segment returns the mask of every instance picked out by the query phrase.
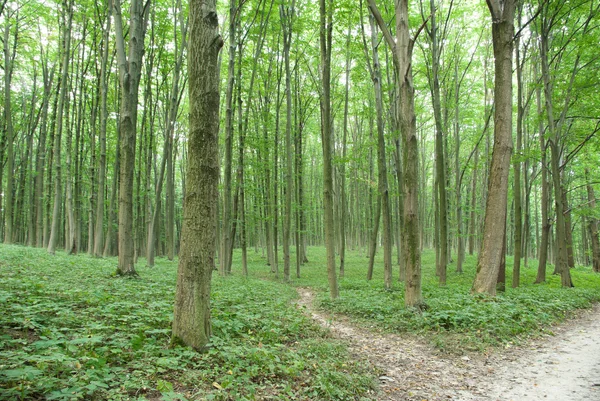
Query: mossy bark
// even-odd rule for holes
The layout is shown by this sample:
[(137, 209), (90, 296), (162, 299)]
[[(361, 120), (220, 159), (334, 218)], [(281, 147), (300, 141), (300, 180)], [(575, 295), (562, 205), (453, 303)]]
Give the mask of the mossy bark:
[(173, 341), (180, 341), (197, 350), (202, 349), (207, 343), (211, 335), (210, 314), (210, 288), (212, 271), (215, 265), (216, 237), (217, 189), (219, 174), (218, 141), (219, 123), (219, 99), (218, 54), (224, 42), (218, 32), (218, 20), (216, 12), (216, 2), (212, 0), (191, 0), (189, 6), (190, 41), (188, 47), (189, 107), (189, 122), (187, 178), (187, 190), (185, 194), (173, 326)]

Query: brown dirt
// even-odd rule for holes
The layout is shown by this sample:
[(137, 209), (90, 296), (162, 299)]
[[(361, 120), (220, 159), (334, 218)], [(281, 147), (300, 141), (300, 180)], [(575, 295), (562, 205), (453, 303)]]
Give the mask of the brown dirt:
[(414, 336), (384, 333), (354, 324), (347, 317), (328, 314), (313, 308), (314, 293), (308, 288), (298, 288), (299, 304), (320, 325), (331, 330), (332, 335), (347, 342), (352, 354), (376, 367), (380, 374), (381, 391), (377, 400), (428, 401), (455, 400), (470, 401), (532, 401), (536, 400), (577, 401), (600, 401), (600, 307), (581, 312), (577, 318), (566, 322), (554, 329), (554, 335), (535, 339), (522, 346), (500, 350), (491, 354), (471, 354), (463, 356), (441, 354), (425, 341)]

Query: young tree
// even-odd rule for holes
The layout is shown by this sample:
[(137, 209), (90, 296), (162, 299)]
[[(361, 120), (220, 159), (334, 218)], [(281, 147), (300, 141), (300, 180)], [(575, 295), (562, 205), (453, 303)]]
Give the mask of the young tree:
[(190, 37), (188, 51), (189, 111), (188, 160), (186, 179), (187, 187), (185, 198), (173, 325), (173, 341), (180, 341), (198, 350), (205, 346), (211, 334), (210, 317), (210, 284), (216, 248), (216, 204), (218, 199), (217, 188), (219, 176), (218, 147), (219, 115), (219, 100), (218, 57), (223, 41), (218, 32), (218, 20), (215, 0), (191, 0), (189, 4), (189, 15)]

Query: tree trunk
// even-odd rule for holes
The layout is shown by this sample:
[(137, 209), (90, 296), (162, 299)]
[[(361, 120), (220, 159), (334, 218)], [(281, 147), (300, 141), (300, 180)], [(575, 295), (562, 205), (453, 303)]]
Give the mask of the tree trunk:
[(492, 34), (495, 62), (495, 77), (494, 100), (495, 107), (494, 126), (494, 144), (490, 172), (483, 233), (483, 242), (477, 265), (477, 273), (471, 292), (480, 293), (487, 293), (493, 296), (496, 292), (496, 283), (501, 262), (505, 231), (498, 228), (505, 227), (507, 208), (508, 179), (512, 149), (512, 53), (514, 30), (513, 24), (515, 8), (515, 0), (508, 0), (503, 3), (497, 0), (488, 0), (488, 7), (492, 16)]
[[(377, 122), (377, 148), (378, 186), (383, 226), (384, 264), (384, 285), (386, 289), (391, 289), (392, 285), (392, 260), (391, 253), (392, 249), (391, 228), (391, 220), (389, 196), (387, 176), (387, 171), (383, 114), (383, 104), (381, 84), (381, 74), (378, 50), (378, 42), (376, 25), (372, 15), (370, 19), (371, 25), (371, 42), (373, 61), (372, 78), (374, 87)], [(376, 248), (376, 242), (372, 245)]]
[[(513, 190), (514, 212), (514, 254), (512, 284), (512, 288), (517, 288), (520, 284), (520, 272), (522, 253), (522, 211), (521, 188), (521, 156), (524, 113), (523, 96), (523, 68), (525, 63), (521, 61), (520, 34), (515, 37), (515, 49), (517, 80), (517, 112), (516, 145), (515, 156), (513, 159)], [(519, 26), (521, 26), (520, 22), (522, 10), (521, 4), (519, 4), (519, 14), (518, 18), (519, 22)]]
[(368, 258), (369, 258), (367, 275), (367, 279), (369, 282), (372, 278), (374, 267), (374, 261), (376, 253), (379, 227), (380, 218), (381, 214), (381, 198), (379, 195), (377, 198), (377, 205), (375, 214), (373, 222), (373, 227), (371, 235), (369, 249), (369, 253)]
[(554, 119), (552, 97), (552, 84), (550, 80), (550, 73), (548, 61), (548, 27), (544, 25), (540, 39), (540, 51), (545, 102), (547, 119), (548, 119), (548, 130), (550, 137), (547, 144), (550, 149), (551, 155), (551, 163), (550, 165), (554, 190), (554, 198), (556, 218), (556, 257), (555, 270), (561, 274), (561, 283), (563, 287), (572, 287), (573, 285), (568, 265), (568, 258), (566, 242), (566, 228), (564, 212), (563, 191), (561, 176), (560, 161), (560, 129), (557, 129)]
[(67, 20), (64, 27), (64, 41), (61, 80), (61, 87), (59, 97), (57, 116), (56, 129), (54, 140), (54, 153), (53, 157), (55, 166), (54, 203), (52, 218), (51, 231), (47, 251), (54, 255), (59, 235), (60, 213), (62, 206), (62, 197), (61, 174), (62, 165), (61, 154), (61, 148), (63, 124), (63, 114), (68, 86), (68, 78), (71, 40), (71, 31), (73, 15), (72, 6), (72, 0), (67, 5), (66, 0), (63, 5), (67, 14)]
[[(446, 189), (446, 169), (443, 127), (442, 121), (441, 102), (439, 79), (440, 55), (440, 47), (438, 44), (438, 37), (436, 21), (434, 0), (430, 0), (430, 8), (431, 12), (430, 23), (430, 36), (432, 48), (432, 67), (430, 85), (434, 110), (435, 132), (436, 177), (438, 198), (436, 204), (438, 206), (437, 213), (439, 220), (439, 240), (437, 244), (438, 250), (436, 254), (438, 257), (437, 270), (439, 277), (439, 282), (440, 286), (445, 286), (446, 282), (448, 247), (448, 220), (447, 213), (448, 207)], [(457, 186), (456, 191), (460, 190)]]
[[(549, 195), (547, 173), (548, 169), (546, 159), (546, 145), (544, 137), (544, 125), (542, 119), (539, 119), (538, 126), (538, 134), (540, 142), (541, 156), (541, 219), (542, 223), (541, 234), (541, 238), (538, 253), (538, 266), (537, 275), (535, 283), (539, 284), (546, 281), (546, 268), (548, 253), (548, 244), (551, 225), (548, 215)], [(543, 111), (541, 101), (541, 87), (536, 88), (537, 110), (538, 115), (542, 115)]]
[(319, 0), (320, 8), (320, 49), (322, 88), (321, 111), (321, 126), (323, 161), (323, 195), (325, 242), (327, 257), (327, 266), (330, 296), (333, 301), (339, 295), (335, 265), (335, 247), (333, 201), (333, 180), (332, 157), (333, 150), (331, 126), (331, 97), (330, 93), (331, 77), (331, 60), (333, 5), (331, 1)]
[(119, 190), (119, 208), (118, 212), (119, 226), (118, 242), (119, 248), (117, 274), (130, 276), (136, 275), (134, 259), (133, 204), (133, 180), (135, 168), (135, 159), (137, 126), (138, 90), (141, 76), (142, 60), (144, 49), (144, 39), (149, 12), (150, 4), (143, 5), (142, 0), (132, 0), (130, 8), (129, 38), (128, 55), (126, 55), (122, 21), (120, 0), (113, 0), (115, 23), (116, 45), (120, 76), (121, 101), (119, 119), (119, 125), (120, 137), (119, 141), (120, 153)]
[(108, 56), (111, 19), (112, 15), (112, 0), (107, 0), (107, 6), (106, 25), (104, 26), (100, 78), (100, 126), (99, 139), (100, 151), (98, 169), (98, 198), (96, 214), (96, 219), (94, 239), (94, 256), (99, 257), (102, 255), (104, 240), (104, 213), (106, 185), (106, 137), (108, 114), (107, 105), (108, 83)]
[(211, 334), (210, 317), (210, 285), (216, 247), (216, 203), (218, 199), (217, 187), (219, 176), (218, 146), (219, 104), (218, 54), (223, 42), (218, 33), (218, 20), (215, 0), (191, 0), (189, 5), (190, 39), (188, 57), (189, 95), (189, 123), (187, 181), (189, 191), (185, 193), (184, 209), (173, 324), (173, 342), (180, 341), (197, 350), (202, 349), (207, 343)]
[[(598, 224), (597, 220), (593, 215), (588, 217), (589, 222), (589, 226), (590, 240), (592, 248), (592, 257), (593, 271), (600, 274), (600, 243), (598, 233)], [(588, 205), (591, 210), (595, 210), (596, 206), (595, 197), (594, 191), (589, 178), (589, 171), (587, 168), (585, 172), (587, 184), (587, 194), (589, 205)]]
[(222, 249), (219, 270), (220, 275), (225, 275), (229, 271), (231, 263), (229, 259), (229, 251), (233, 238), (230, 238), (231, 232), (231, 213), (232, 193), (231, 189), (232, 183), (232, 161), (233, 139), (233, 98), (235, 66), (236, 44), (237, 11), (236, 0), (229, 0), (229, 54), (228, 69), (225, 105), (225, 152), (224, 167), (223, 190), (223, 202), (222, 237), (221, 244)]
[(292, 206), (293, 182), (292, 155), (292, 141), (291, 137), (292, 123), (292, 112), (291, 83), (290, 56), (289, 57), (292, 35), (292, 30), (294, 7), (295, 1), (292, 0), (290, 8), (280, 5), (280, 12), (283, 34), (283, 47), (285, 70), (286, 115), (285, 151), (286, 164), (285, 183), (285, 215), (283, 225), (283, 242), (284, 264), (284, 281), (289, 283), (290, 277), (290, 246), (291, 228)]

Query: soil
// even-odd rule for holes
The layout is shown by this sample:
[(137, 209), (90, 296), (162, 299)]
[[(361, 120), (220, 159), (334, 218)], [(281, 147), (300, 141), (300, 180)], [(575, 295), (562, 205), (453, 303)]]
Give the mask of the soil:
[(600, 401), (600, 306), (580, 312), (577, 316), (553, 328), (553, 335), (546, 334), (518, 347), (512, 347), (485, 354), (450, 355), (442, 354), (422, 339), (413, 336), (384, 333), (354, 324), (346, 316), (334, 315), (318, 310), (313, 306), (314, 294), (309, 288), (298, 288), (300, 298), (298, 303), (318, 324), (330, 330), (333, 336), (345, 341), (354, 356), (371, 364), (379, 373), (381, 392), (374, 397), (379, 400), (426, 401), (456, 400), (465, 401)]

